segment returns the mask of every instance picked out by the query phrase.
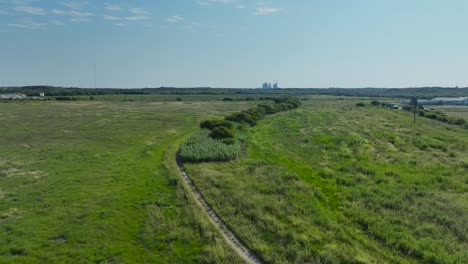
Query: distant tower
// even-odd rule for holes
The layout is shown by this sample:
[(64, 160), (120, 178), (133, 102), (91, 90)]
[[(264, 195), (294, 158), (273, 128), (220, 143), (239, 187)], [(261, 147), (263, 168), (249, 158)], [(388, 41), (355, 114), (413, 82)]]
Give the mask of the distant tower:
[(264, 84), (263, 82), (262, 88), (264, 89), (268, 89), (268, 84), (266, 81)]
[(96, 64), (94, 64), (94, 73), (93, 78), (94, 76), (94, 89), (96, 89)]
[(274, 86), (273, 84), (273, 89), (279, 89), (279, 86), (277, 82), (275, 82)]
[(272, 89), (272, 85), (270, 81), (268, 84), (268, 89)]

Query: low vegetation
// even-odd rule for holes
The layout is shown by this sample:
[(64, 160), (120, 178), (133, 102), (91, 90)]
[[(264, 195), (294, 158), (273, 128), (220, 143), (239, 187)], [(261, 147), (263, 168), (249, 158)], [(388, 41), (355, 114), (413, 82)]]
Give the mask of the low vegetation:
[[(436, 120), (450, 124), (454, 125), (458, 125), (462, 126), (466, 124), (466, 120), (464, 118), (460, 117), (455, 117), (449, 116), (445, 113), (441, 111), (433, 111), (426, 109), (422, 106), (418, 106), (415, 110), (414, 107), (409, 105), (405, 105), (402, 109), (406, 111), (414, 111), (416, 112), (418, 116)], [(370, 103), (375, 106), (379, 106), (388, 107), (392, 105), (392, 104), (381, 102), (374, 100)]]
[(273, 104), (260, 104), (256, 106), (240, 112), (236, 112), (226, 116), (224, 120), (215, 119), (202, 121), (200, 124), (201, 131), (190, 138), (181, 146), (180, 155), (183, 161), (192, 162), (221, 161), (227, 161), (237, 158), (240, 152), (242, 144), (244, 140), (244, 135), (245, 127), (249, 126), (253, 126), (267, 115), (296, 108), (301, 105), (298, 99), (287, 97), (281, 97), (279, 98), (272, 98)]
[(188, 134), (196, 128), (199, 121), (211, 116), (223, 116), (229, 111), (238, 111), (250, 107), (241, 102), (230, 104), (219, 102), (193, 102), (189, 104), (174, 102), (110, 102), (88, 101), (11, 101), (0, 103), (0, 228), (0, 263), (242, 263), (241, 259), (225, 243), (203, 213), (179, 184), (178, 170), (174, 158), (178, 148)]
[(196, 134), (189, 138), (181, 147), (180, 155), (182, 160), (190, 162), (217, 161), (226, 161), (236, 159), (241, 149), (241, 146), (239, 140), (235, 140), (232, 142), (226, 143), (219, 139), (215, 139), (211, 137), (211, 132), (208, 130), (201, 130)]
[(303, 107), (266, 118), (247, 133), (248, 139), (246, 154), (235, 160), (225, 163), (186, 164), (187, 170), (208, 201), (235, 232), (255, 251), (269, 263), (468, 263), (468, 203), (466, 197), (468, 190), (468, 137), (465, 129), (430, 119), (421, 119), (416, 127), (412, 123), (413, 114), (403, 111), (389, 111), (383, 108), (355, 107), (356, 102), (332, 100), (308, 101)]

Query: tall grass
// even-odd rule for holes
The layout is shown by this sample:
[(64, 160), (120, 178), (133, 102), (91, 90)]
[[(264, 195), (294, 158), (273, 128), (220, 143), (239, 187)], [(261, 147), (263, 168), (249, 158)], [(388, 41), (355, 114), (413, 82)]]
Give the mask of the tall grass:
[(354, 107), (356, 101), (320, 101), (316, 100), (293, 112), (287, 112), (261, 122), (248, 132), (249, 140), (245, 156), (234, 161), (223, 163), (188, 164), (186, 167), (194, 182), (221, 217), (240, 237), (243, 241), (269, 263), (468, 263), (468, 202), (466, 195), (468, 188), (468, 161), (466, 153), (468, 149), (468, 137), (465, 130), (460, 127), (421, 118), (416, 126), (412, 125), (412, 115), (402, 111), (390, 111), (375, 107)]
[(209, 137), (210, 131), (205, 129), (203, 129), (196, 134), (190, 138), (182, 145), (180, 153), (182, 160), (192, 162), (220, 161), (228, 161), (237, 158), (238, 155), (241, 149), (241, 145), (239, 140), (234, 140), (232, 143), (234, 144), (227, 144), (220, 140)]

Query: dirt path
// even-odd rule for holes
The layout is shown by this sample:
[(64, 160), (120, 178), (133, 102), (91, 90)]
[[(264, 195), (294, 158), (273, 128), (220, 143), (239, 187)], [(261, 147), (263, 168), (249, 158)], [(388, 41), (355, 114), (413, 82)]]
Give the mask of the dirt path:
[(189, 177), (183, 165), (183, 164), (178, 151), (176, 159), (178, 167), (186, 184), (188, 185), (189, 189), (193, 194), (196, 198), (199, 204), (204, 210), (207, 214), (210, 220), (220, 232), (226, 241), (246, 262), (254, 264), (260, 264), (264, 262), (253, 252), (240, 241), (236, 236), (227, 226), (224, 222), (206, 201), (201, 193)]

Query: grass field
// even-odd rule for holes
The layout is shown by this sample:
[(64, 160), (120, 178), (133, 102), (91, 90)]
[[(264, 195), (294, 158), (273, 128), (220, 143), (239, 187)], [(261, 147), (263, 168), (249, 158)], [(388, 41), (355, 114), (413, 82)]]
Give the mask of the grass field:
[(450, 116), (463, 118), (466, 120), (468, 120), (468, 106), (430, 106), (430, 108), (432, 108), (438, 111), (440, 111), (445, 113)]
[(247, 102), (226, 103), (222, 102), (195, 102), (118, 102), (84, 101), (62, 102), (53, 101), (35, 102), (0, 102), (0, 212), (0, 263), (221, 263), (237, 263), (241, 260), (225, 245), (204, 216), (176, 183), (178, 171), (174, 159), (176, 151), (188, 135), (197, 129), (200, 120), (248, 108), (251, 104)]
[(300, 109), (277, 114), (266, 118), (248, 132), (248, 146), (240, 159), (226, 163), (185, 164), (189, 173), (208, 201), (240, 238), (268, 262), (279, 263), (468, 263), (468, 255), (468, 134), (466, 129), (425, 118), (418, 118), (417, 125), (413, 126), (411, 113), (368, 106), (364, 107), (354, 107), (357, 101), (347, 100), (307, 100)]

